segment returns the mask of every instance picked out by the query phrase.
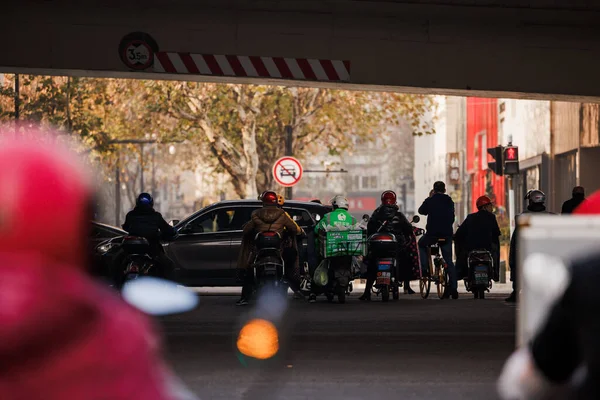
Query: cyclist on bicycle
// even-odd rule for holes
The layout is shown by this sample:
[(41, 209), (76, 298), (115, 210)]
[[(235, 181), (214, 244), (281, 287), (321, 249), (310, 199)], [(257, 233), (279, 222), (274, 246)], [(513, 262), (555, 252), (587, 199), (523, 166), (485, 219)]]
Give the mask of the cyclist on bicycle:
[(443, 298), (458, 298), (456, 270), (452, 258), (452, 247), (453, 225), (455, 218), (455, 206), (450, 196), (446, 195), (446, 187), (444, 182), (438, 181), (434, 183), (430, 197), (425, 200), (418, 210), (419, 214), (428, 216), (426, 230), (426, 232), (419, 241), (419, 247), (421, 263), (424, 274), (429, 274), (429, 268), (426, 267), (430, 264), (428, 248), (440, 240), (444, 240), (440, 244), (442, 255), (447, 265), (449, 278), (449, 287), (446, 288)]

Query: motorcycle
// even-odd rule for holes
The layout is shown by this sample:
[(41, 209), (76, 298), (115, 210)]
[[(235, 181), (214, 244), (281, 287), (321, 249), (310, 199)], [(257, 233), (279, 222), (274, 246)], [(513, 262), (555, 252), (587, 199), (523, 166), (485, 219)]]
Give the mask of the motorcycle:
[(282, 255), (281, 246), (282, 238), (279, 233), (271, 231), (258, 233), (255, 237), (256, 254), (253, 263), (253, 268), (255, 281), (258, 288), (267, 286), (271, 286), (287, 290), (287, 285), (285, 281), (285, 264)]
[(492, 254), (487, 250), (481, 249), (479, 250), (473, 250), (469, 252), (467, 259), (468, 273), (467, 278), (464, 279), (466, 290), (473, 293), (475, 299), (485, 299), (485, 292), (490, 290), (492, 286), (492, 282), (494, 263)]

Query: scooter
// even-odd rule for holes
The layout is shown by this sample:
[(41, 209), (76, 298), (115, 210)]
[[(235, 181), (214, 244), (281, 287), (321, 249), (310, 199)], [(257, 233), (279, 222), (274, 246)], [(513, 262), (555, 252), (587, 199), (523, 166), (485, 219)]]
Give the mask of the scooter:
[(125, 254), (124, 264), (125, 268), (123, 272), (122, 284), (137, 279), (142, 276), (148, 276), (152, 275), (155, 264), (154, 260), (149, 254), (150, 246), (148, 241), (146, 238), (134, 236), (125, 236), (122, 243), (122, 248)]
[(344, 304), (346, 299), (346, 295), (348, 295), (352, 289), (351, 286), (351, 280), (353, 279), (352, 270), (352, 261), (350, 256), (345, 257), (336, 257), (329, 259), (329, 275), (330, 277), (329, 282), (324, 291), (326, 297), (331, 303), (337, 295), (339, 304)]
[(399, 300), (399, 283), (397, 277), (397, 264), (398, 242), (395, 234), (387, 232), (381, 232), (387, 225), (389, 221), (385, 221), (380, 228), (379, 232), (375, 233), (368, 238), (369, 254), (369, 260), (377, 265), (376, 274), (376, 279), (373, 286), (373, 291), (377, 296), (381, 295), (383, 303), (389, 301), (391, 291), (394, 300)]
[(468, 275), (466, 279), (464, 279), (466, 290), (473, 293), (475, 299), (485, 299), (485, 292), (490, 290), (492, 287), (492, 282), (494, 262), (492, 255), (488, 250), (482, 249), (470, 251), (467, 258), (468, 271)]
[(258, 288), (270, 286), (287, 290), (287, 285), (285, 281), (285, 263), (282, 256), (281, 245), (282, 239), (279, 233), (271, 231), (267, 231), (256, 234), (255, 239), (256, 255), (254, 259), (253, 266), (255, 281)]

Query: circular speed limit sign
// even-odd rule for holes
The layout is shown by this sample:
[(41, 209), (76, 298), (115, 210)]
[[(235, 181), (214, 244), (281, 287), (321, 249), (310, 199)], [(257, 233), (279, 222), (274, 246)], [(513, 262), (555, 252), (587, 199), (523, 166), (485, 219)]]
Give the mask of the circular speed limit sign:
[(287, 187), (291, 187), (295, 185), (299, 182), (302, 177), (303, 172), (303, 168), (300, 162), (296, 159), (292, 157), (283, 157), (278, 160), (274, 165), (273, 170), (273, 175), (276, 182), (282, 186)]
[(136, 32), (127, 35), (122, 39), (119, 48), (119, 55), (122, 61), (129, 69), (141, 71), (146, 69), (153, 65), (155, 53), (158, 51), (158, 45), (150, 35), (142, 32)]

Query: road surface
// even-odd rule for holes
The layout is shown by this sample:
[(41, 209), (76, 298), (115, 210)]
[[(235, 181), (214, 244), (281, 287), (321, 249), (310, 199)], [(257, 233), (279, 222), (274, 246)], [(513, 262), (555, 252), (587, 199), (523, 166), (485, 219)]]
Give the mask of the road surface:
[(243, 366), (233, 348), (240, 322), (251, 308), (235, 307), (235, 296), (203, 294), (197, 309), (189, 313), (159, 320), (166, 338), (167, 356), (179, 375), (201, 399), (261, 399), (427, 399), (496, 399), (495, 382), (504, 361), (514, 347), (515, 335), (515, 306), (504, 303), (505, 294), (492, 294), (483, 301), (464, 295), (457, 301), (430, 299), (422, 301), (418, 295), (402, 295), (398, 302), (382, 303), (375, 298), (371, 303), (360, 302), (355, 293), (345, 305), (330, 304), (323, 300), (315, 304), (290, 299), (288, 314), (292, 329), (290, 345), (280, 358), (270, 364)]

